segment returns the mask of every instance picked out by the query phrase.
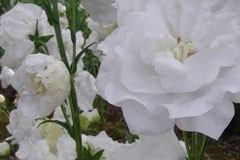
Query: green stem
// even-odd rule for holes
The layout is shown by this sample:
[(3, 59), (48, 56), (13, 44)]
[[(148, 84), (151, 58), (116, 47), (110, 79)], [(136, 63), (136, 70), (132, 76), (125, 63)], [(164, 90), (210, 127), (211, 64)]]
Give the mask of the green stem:
[(54, 15), (57, 21), (58, 22), (53, 25), (54, 27), (57, 41), (60, 55), (62, 60), (68, 69), (69, 69), (69, 66), (67, 58), (65, 51), (64, 45), (62, 37), (60, 24), (59, 20), (59, 16), (57, 2), (58, 1), (54, 0), (52, 1), (53, 7), (53, 9)]
[(68, 115), (66, 113), (66, 109), (64, 105), (61, 105), (61, 109), (67, 124), (70, 129), (72, 130), (72, 127), (70, 122), (68, 118)]
[(99, 98), (99, 103), (100, 107), (99, 105), (100, 109), (100, 117), (103, 124), (104, 126), (106, 121), (105, 112), (105, 102), (100, 96)]
[(194, 160), (197, 160), (197, 153), (196, 155), (197, 149), (197, 142), (196, 144), (197, 140), (196, 142), (196, 136), (195, 132), (192, 132), (192, 152), (193, 156), (192, 154)]
[(192, 158), (191, 152), (188, 140), (187, 132), (183, 131), (181, 132), (183, 132), (183, 136), (185, 144), (186, 150), (187, 150), (188, 160), (191, 160)]
[(204, 155), (204, 153), (206, 146), (207, 136), (203, 135), (202, 142), (201, 140), (200, 153), (199, 151), (200, 155), (198, 156), (200, 156), (200, 160), (202, 160)]
[(71, 73), (75, 72), (74, 71), (74, 69), (76, 65), (76, 8), (77, 10), (76, 5), (76, 0), (72, 0), (72, 15), (71, 30), (71, 37), (73, 45), (73, 49), (72, 62), (73, 67), (72, 68)]
[(71, 109), (71, 111), (73, 122), (73, 128), (75, 137), (76, 147), (77, 156), (77, 160), (82, 160), (83, 156), (82, 140), (81, 133), (80, 120), (79, 115), (79, 111), (77, 102), (77, 98), (75, 88), (73, 82), (71, 82), (71, 92), (69, 98), (70, 105)]
[(0, 110), (0, 114), (2, 112), (4, 114), (9, 118), (9, 113), (8, 112), (4, 110)]

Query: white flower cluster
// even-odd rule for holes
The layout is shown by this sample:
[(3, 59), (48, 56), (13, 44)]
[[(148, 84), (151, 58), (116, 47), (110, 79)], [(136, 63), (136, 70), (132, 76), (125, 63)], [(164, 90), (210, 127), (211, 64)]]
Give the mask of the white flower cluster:
[[(234, 116), (233, 102), (240, 102), (240, 50), (240, 2), (236, 0), (213, 0), (130, 0), (82, 0), (81, 6), (90, 14), (87, 20), (89, 27), (92, 31), (85, 44), (97, 43), (92, 48), (94, 52), (102, 61), (98, 75), (97, 80), (89, 73), (83, 70), (83, 63), (80, 58), (75, 75), (71, 77), (67, 68), (61, 60), (58, 49), (57, 40), (52, 26), (48, 23), (46, 14), (41, 8), (35, 5), (18, 3), (14, 8), (0, 17), (0, 45), (5, 51), (2, 61), (3, 67), (0, 77), (3, 88), (12, 85), (20, 95), (17, 105), (17, 109), (10, 113), (10, 124), (6, 127), (13, 137), (7, 138), (20, 145), (16, 155), (21, 160), (75, 160), (77, 156), (75, 142), (65, 129), (54, 123), (46, 123), (39, 125), (48, 116), (54, 113), (52, 120), (65, 121), (65, 117), (71, 117), (71, 113), (67, 98), (71, 89), (70, 81), (74, 81), (79, 109), (83, 111), (82, 115), (90, 122), (99, 121), (98, 111), (93, 109), (92, 105), (97, 93), (112, 104), (121, 107), (131, 133), (139, 135), (139, 140), (131, 144), (125, 144), (114, 141), (103, 132), (96, 136), (82, 135), (83, 141), (83, 146), (89, 149), (92, 155), (104, 150), (101, 160), (172, 160), (184, 160), (186, 155), (173, 130), (175, 125), (182, 130), (201, 133), (217, 140)], [(72, 62), (73, 45), (66, 15), (66, 6), (58, 3), (62, 36), (67, 59)], [(53, 36), (46, 44), (49, 54), (35, 53), (35, 44), (29, 37), (39, 31), (38, 36)], [(79, 54), (85, 42), (80, 30), (76, 34), (76, 49)], [(65, 116), (61, 107), (65, 107), (66, 111)]]
[[(4, 49), (4, 54), (1, 59), (2, 67), (2, 71), (0, 76), (2, 87), (6, 88), (8, 85), (12, 85), (17, 91), (19, 95), (17, 103), (17, 109), (10, 112), (10, 122), (7, 128), (11, 136), (6, 140), (12, 140), (12, 143), (19, 144), (19, 149), (15, 155), (21, 160), (50, 160), (61, 159), (61, 154), (59, 154), (58, 148), (58, 138), (68, 133), (64, 129), (52, 123), (48, 124), (38, 125), (44, 120), (36, 120), (44, 118), (54, 113), (53, 120), (59, 120), (63, 122), (64, 117), (61, 108), (58, 106), (65, 105), (68, 116), (70, 116), (70, 108), (67, 99), (71, 88), (69, 71), (65, 65), (61, 60), (58, 49), (57, 41), (53, 27), (48, 22), (46, 14), (39, 6), (32, 4), (27, 4), (19, 3), (9, 11), (1, 16), (0, 21), (0, 47)], [(81, 59), (78, 64), (78, 69), (76, 73), (75, 84), (79, 101), (79, 108), (84, 111), (84, 115), (91, 121), (96, 120), (97, 115), (96, 111), (88, 112), (89, 110), (93, 110), (92, 104), (97, 92), (95, 84), (95, 78), (89, 73), (83, 70), (83, 64)], [(72, 46), (70, 30), (67, 28), (66, 10), (65, 6), (59, 4), (59, 12), (61, 15), (61, 29), (64, 46), (69, 62), (72, 61)], [(29, 36), (35, 36), (37, 30), (38, 37), (54, 36), (45, 44), (48, 49), (49, 55), (41, 53), (35, 53), (35, 43)], [(77, 40), (76, 47), (79, 54), (84, 41), (80, 30), (76, 36)], [(1, 154), (8, 154), (5, 148), (1, 152)], [(63, 153), (67, 146), (64, 146)], [(75, 150), (70, 151), (75, 153)]]

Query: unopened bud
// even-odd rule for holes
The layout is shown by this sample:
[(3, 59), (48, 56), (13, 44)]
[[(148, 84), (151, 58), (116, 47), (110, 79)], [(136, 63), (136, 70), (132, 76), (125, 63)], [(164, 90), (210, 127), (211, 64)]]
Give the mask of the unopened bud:
[(3, 141), (5, 142), (0, 143), (0, 157), (6, 157), (10, 155), (10, 146), (7, 142)]
[(4, 103), (5, 102), (5, 98), (1, 93), (0, 95), (0, 103)]

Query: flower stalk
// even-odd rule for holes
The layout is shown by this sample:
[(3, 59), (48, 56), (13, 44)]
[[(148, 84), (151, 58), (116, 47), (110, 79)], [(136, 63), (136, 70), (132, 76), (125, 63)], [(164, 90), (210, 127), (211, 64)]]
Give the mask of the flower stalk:
[(77, 160), (82, 160), (83, 158), (83, 149), (82, 145), (81, 128), (80, 124), (79, 111), (77, 101), (76, 91), (75, 90), (74, 84), (75, 83), (71, 82), (71, 92), (69, 98), (69, 100), (71, 111), (73, 123), (73, 127), (75, 140), (76, 146)]
[(76, 146), (76, 150), (77, 156), (76, 160), (80, 160), (84, 159), (83, 154), (83, 148), (82, 143), (81, 130), (79, 114), (78, 102), (73, 78), (75, 73), (73, 69), (76, 65), (76, 7), (76, 0), (72, 0), (71, 2), (72, 12), (70, 26), (71, 34), (71, 38), (73, 45), (73, 51), (72, 56), (73, 54), (72, 61), (72, 68), (70, 66), (67, 58), (62, 37), (61, 30), (57, 1), (53, 0), (54, 1), (51, 1), (53, 9), (51, 13), (51, 11), (52, 10), (46, 10), (46, 11), (49, 15), (51, 14), (55, 17), (52, 20), (52, 22), (55, 32), (58, 46), (60, 55), (62, 60), (68, 69), (71, 76), (71, 82), (70, 80), (71, 86), (71, 90), (70, 94), (68, 98), (71, 111), (72, 119), (73, 123), (72, 127), (71, 125), (66, 114), (64, 106), (61, 107), (68, 126), (73, 133), (73, 136), (75, 140)]
[[(204, 153), (206, 145), (207, 137), (205, 135), (201, 135), (196, 132), (192, 132), (191, 137), (190, 139), (187, 133), (188, 132), (183, 131), (183, 136), (187, 153), (187, 160), (203, 160)], [(191, 143), (188, 142), (191, 140)]]
[(56, 22), (57, 23), (53, 23), (53, 25), (55, 32), (58, 46), (60, 55), (62, 60), (68, 69), (69, 69), (69, 65), (65, 51), (64, 45), (62, 37), (60, 24), (59, 17), (57, 2), (58, 1), (54, 0), (52, 2), (53, 8), (53, 12)]

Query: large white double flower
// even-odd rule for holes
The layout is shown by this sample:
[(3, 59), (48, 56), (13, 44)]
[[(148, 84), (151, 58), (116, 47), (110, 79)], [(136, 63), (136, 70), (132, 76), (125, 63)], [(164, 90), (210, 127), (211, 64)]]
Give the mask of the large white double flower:
[(18, 109), (27, 117), (36, 118), (40, 118), (44, 116), (47, 116), (53, 112), (56, 107), (60, 106), (64, 102), (68, 95), (70, 91), (70, 77), (69, 73), (67, 69), (62, 61), (56, 60), (51, 56), (46, 55), (42, 54), (35, 54), (27, 57), (27, 58), (17, 70), (13, 77), (12, 76), (11, 82), (12, 86), (17, 90), (20, 95), (20, 98), (18, 102)]
[(130, 6), (119, 0), (117, 3), (119, 8), (118, 15), (118, 19), (120, 27), (109, 36), (99, 47), (106, 55), (99, 72), (97, 81), (100, 94), (111, 103), (122, 107), (127, 122), (131, 131), (138, 134), (157, 134), (166, 132), (176, 124), (180, 128), (187, 131), (197, 131), (205, 134), (213, 138), (218, 138), (231, 120), (234, 114), (234, 110), (232, 101), (238, 102), (239, 98), (234, 94), (240, 92), (240, 65), (239, 56), (240, 40), (239, 1), (235, 0), (226, 1), (220, 0), (211, 1), (205, 0), (147, 0), (131, 1)]

